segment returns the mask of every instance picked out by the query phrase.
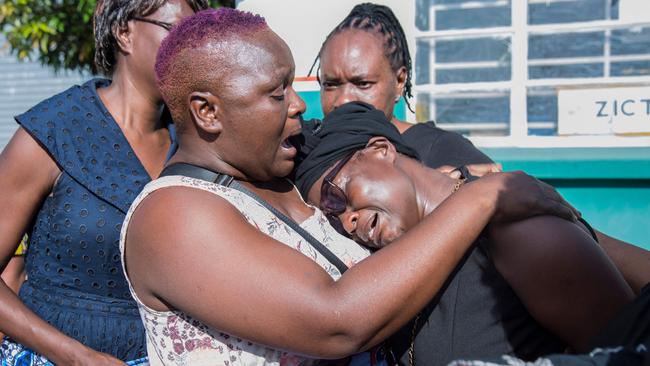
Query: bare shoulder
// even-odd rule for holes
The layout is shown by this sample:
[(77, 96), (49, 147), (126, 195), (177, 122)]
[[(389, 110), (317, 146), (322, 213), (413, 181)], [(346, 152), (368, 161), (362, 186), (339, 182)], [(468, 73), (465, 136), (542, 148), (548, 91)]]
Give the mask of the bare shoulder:
[(633, 297), (629, 287), (598, 244), (584, 228), (575, 223), (555, 217), (539, 216), (513, 223), (491, 227), (490, 232), (490, 249), (495, 265), (537, 321), (560, 337), (576, 350), (585, 350), (589, 340)]
[(599, 249), (597, 244), (586, 229), (579, 224), (553, 216), (535, 216), (527, 219), (509, 223), (490, 226), (490, 235), (493, 251), (510, 251), (515, 250), (519, 247), (526, 247), (526, 251), (533, 250), (537, 252), (546, 252), (550, 255), (558, 254), (557, 251), (593, 249)]
[[(178, 249), (176, 244), (191, 245), (203, 236), (218, 237), (231, 232), (232, 225), (241, 223), (245, 221), (240, 211), (225, 199), (208, 191), (196, 188), (181, 186), (172, 186), (158, 189), (145, 198), (134, 211), (129, 224), (127, 239), (128, 243), (136, 248), (142, 248), (146, 250), (148, 245), (153, 245), (160, 250), (170, 249), (174, 250)], [(165, 248), (168, 243), (173, 248)]]

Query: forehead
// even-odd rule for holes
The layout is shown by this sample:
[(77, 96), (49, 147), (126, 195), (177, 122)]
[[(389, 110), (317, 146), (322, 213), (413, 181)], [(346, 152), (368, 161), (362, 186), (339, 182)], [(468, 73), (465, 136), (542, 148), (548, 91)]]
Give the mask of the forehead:
[(334, 71), (338, 69), (344, 69), (350, 71), (365, 72), (378, 67), (387, 66), (389, 67), (388, 60), (385, 56), (385, 52), (382, 38), (373, 32), (363, 30), (349, 29), (334, 35), (327, 43), (321, 54), (321, 69), (325, 73), (329, 71)]
[(152, 17), (172, 23), (179, 21), (183, 18), (190, 16), (195, 13), (185, 0), (168, 0), (154, 12), (152, 13)]
[(213, 52), (222, 53), (222, 60), (226, 61), (226, 71), (231, 75), (224, 80), (238, 89), (253, 88), (259, 86), (268, 86), (282, 82), (293, 74), (295, 67), (292, 55), (286, 43), (278, 36), (270, 30), (264, 30), (248, 36), (234, 38), (221, 43)]

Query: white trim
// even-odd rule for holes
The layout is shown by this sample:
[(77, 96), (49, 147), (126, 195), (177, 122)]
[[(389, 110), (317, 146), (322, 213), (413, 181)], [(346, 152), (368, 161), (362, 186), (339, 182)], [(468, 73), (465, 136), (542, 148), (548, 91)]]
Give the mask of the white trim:
[[(433, 99), (476, 99), (487, 98), (502, 97), (510, 95), (508, 90), (503, 90), (501, 91), (477, 91), (458, 93), (455, 92), (451, 93), (435, 93), (435, 97)], [(422, 92), (422, 94), (432, 94), (427, 92)]]
[(507, 130), (510, 124), (506, 122), (481, 122), (479, 123), (436, 123), (436, 126), (446, 130), (454, 131), (463, 130), (471, 130), (475, 131), (488, 130)]
[[(577, 33), (588, 32), (611, 29), (634, 28), (645, 28), (650, 27), (650, 22), (611, 20), (598, 20), (594, 21), (570, 23), (565, 23), (534, 25), (525, 25), (523, 30), (530, 35), (572, 33)], [(498, 35), (508, 34), (514, 32), (514, 27), (509, 27), (473, 28), (465, 29), (416, 31), (415, 34), (416, 39), (426, 38), (439, 39), (445, 39), (494, 37), (498, 39)], [(520, 1), (513, 1), (513, 8), (515, 4), (521, 5)]]
[(514, 139), (508, 136), (496, 137), (470, 136), (469, 138), (477, 147), (537, 147), (550, 148), (573, 147), (601, 147), (605, 148), (612, 147), (646, 147), (650, 146), (650, 137), (646, 136), (548, 136), (528, 136), (518, 139)]
[[(604, 69), (603, 73), (604, 77), (611, 77), (611, 61), (612, 63), (611, 54), (611, 29), (607, 29), (605, 32), (604, 46), (603, 47)], [(611, 21), (611, 0), (607, 0), (605, 3), (605, 18)]]
[[(612, 55), (606, 53), (602, 56), (578, 57), (552, 58), (528, 59), (528, 66), (540, 66), (563, 65), (581, 64), (590, 63), (603, 63), (608, 68), (611, 62), (643, 61), (650, 61), (650, 54), (624, 55)], [(607, 46), (610, 42), (606, 42), (605, 48), (605, 52), (609, 51)], [(609, 76), (609, 72), (605, 72), (604, 75)]]
[(468, 9), (476, 9), (496, 7), (501, 7), (508, 6), (511, 2), (508, 0), (496, 0), (488, 2), (472, 1), (468, 1), (463, 3), (453, 4), (436, 4), (430, 6), (436, 11)]
[(434, 64), (435, 70), (451, 70), (462, 69), (485, 68), (496, 68), (510, 65), (510, 62), (506, 63), (498, 61), (479, 61), (475, 62), (464, 62), (444, 63), (440, 63)]
[(512, 82), (510, 81), (501, 81), (497, 82), (487, 82), (465, 83), (434, 84), (423, 84), (414, 86), (414, 89), (420, 92), (428, 92), (436, 94), (441, 93), (448, 93), (457, 92), (486, 90), (489, 91), (510, 89)]
[[(650, 76), (631, 76), (627, 77), (574, 78), (552, 79), (532, 79), (525, 82), (525, 88), (542, 87), (591, 87), (631, 85), (646, 85), (650, 84)], [(511, 89), (513, 81), (503, 81), (499, 82), (454, 83), (446, 84), (422, 84), (413, 87), (419, 92), (427, 92), (435, 94), (448, 94), (460, 92), (474, 92), (504, 90)]]
[(607, 77), (593, 78), (575, 78), (553, 79), (533, 79), (527, 81), (527, 87), (551, 86), (564, 87), (579, 87), (586, 86), (584, 87), (605, 86), (615, 86), (611, 84), (629, 84), (633, 83), (636, 84), (650, 84), (650, 76), (630, 76), (628, 77), (613, 77), (605, 78)]
[[(508, 122), (483, 122), (469, 123), (465, 122), (461, 123), (448, 122), (446, 123), (436, 123), (436, 126), (447, 130), (454, 131), (465, 130), (469, 129), (478, 131), (483, 130), (506, 129), (508, 128)], [(547, 121), (542, 122), (530, 122), (527, 124), (528, 128), (538, 129), (549, 128), (557, 128), (557, 122)]]
[(433, 30), (425, 31), (416, 31), (415, 34), (416, 39), (422, 39), (426, 38), (435, 39), (460, 39), (483, 38), (506, 38), (506, 35), (513, 32), (511, 27), (493, 27), (491, 28), (477, 28), (465, 29), (443, 30), (437, 31)]
[(516, 139), (527, 136), (528, 132), (527, 125), (527, 95), (526, 82), (528, 78), (528, 69), (527, 65), (528, 51), (528, 34), (526, 30), (528, 15), (528, 7), (526, 2), (514, 0), (511, 6), (511, 13), (512, 25), (515, 31), (512, 36), (511, 47), (511, 80), (512, 86), (510, 90), (510, 137)]

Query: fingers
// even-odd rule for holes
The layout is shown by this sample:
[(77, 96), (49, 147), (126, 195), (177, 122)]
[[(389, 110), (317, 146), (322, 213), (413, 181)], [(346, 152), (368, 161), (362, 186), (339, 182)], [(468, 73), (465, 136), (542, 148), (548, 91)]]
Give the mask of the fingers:
[[(448, 165), (444, 165), (437, 168), (436, 169), (436, 170), (453, 178), (456, 179), (460, 178), (460, 172), (455, 167)], [(454, 175), (458, 175), (459, 176), (454, 176)]]
[(481, 177), (487, 174), (491, 173), (495, 173), (502, 172), (502, 164), (472, 164), (466, 166), (469, 172), (474, 176)]
[(562, 196), (554, 187), (547, 183), (538, 180), (540, 188), (542, 189), (543, 198), (548, 204), (549, 212), (545, 212), (542, 214), (548, 214), (560, 217), (567, 220), (575, 222), (581, 215), (579, 211), (568, 202)]

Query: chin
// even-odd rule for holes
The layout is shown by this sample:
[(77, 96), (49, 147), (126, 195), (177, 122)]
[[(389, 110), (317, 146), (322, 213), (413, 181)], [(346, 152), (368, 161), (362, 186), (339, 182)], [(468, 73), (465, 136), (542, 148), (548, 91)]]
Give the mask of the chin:
[(274, 177), (283, 178), (283, 177), (287, 177), (292, 172), (294, 167), (294, 163), (293, 160), (289, 160), (281, 163), (273, 169), (273, 173)]

